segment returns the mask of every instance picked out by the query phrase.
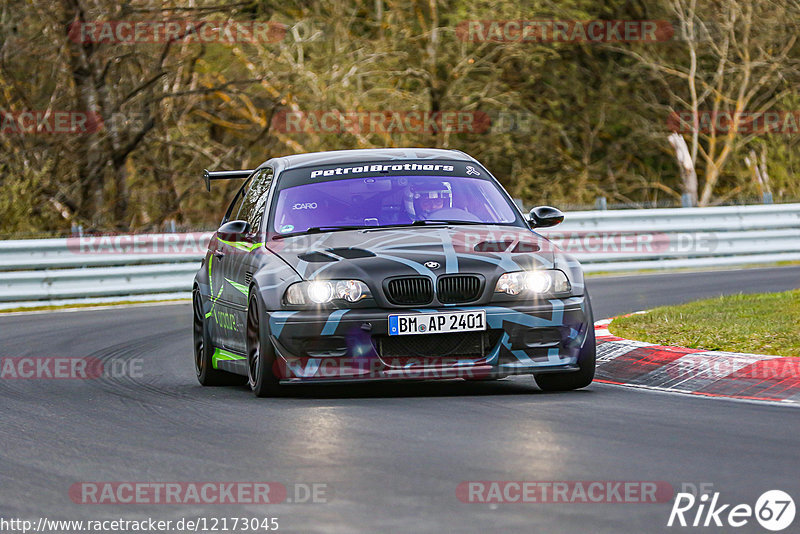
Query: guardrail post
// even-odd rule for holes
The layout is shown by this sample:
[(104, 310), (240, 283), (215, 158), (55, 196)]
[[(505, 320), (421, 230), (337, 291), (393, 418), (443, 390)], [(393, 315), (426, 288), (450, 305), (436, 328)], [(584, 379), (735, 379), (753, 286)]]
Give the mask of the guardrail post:
[(607, 210), (607, 201), (606, 197), (597, 197), (596, 200), (595, 205), (595, 209), (603, 211)]

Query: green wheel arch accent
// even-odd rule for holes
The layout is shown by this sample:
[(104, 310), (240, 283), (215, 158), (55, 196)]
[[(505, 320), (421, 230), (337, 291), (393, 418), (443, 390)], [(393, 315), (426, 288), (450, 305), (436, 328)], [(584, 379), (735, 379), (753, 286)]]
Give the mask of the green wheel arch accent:
[(225, 361), (238, 360), (243, 360), (247, 357), (219, 348), (215, 348), (215, 350), (212, 356), (212, 362), (213, 368), (218, 369), (218, 361), (225, 360)]

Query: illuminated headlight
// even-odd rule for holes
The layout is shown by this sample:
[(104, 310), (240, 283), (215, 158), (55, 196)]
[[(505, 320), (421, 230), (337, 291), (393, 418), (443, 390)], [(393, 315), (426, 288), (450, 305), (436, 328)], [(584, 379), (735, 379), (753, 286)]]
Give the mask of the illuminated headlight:
[(335, 289), (334, 285), (330, 282), (324, 281), (316, 281), (310, 283), (307, 287), (307, 295), (312, 302), (319, 304), (330, 302), (333, 297)]
[(548, 294), (556, 294), (567, 293), (572, 289), (565, 273), (559, 270), (539, 270), (537, 271), (523, 271), (508, 273), (501, 276), (496, 286), (495, 292), (511, 295), (518, 295), (522, 293), (541, 295)]
[(371, 296), (368, 287), (362, 282), (358, 280), (326, 280), (322, 281), (301, 282), (293, 284), (286, 290), (285, 300), (289, 305), (324, 304), (337, 300), (353, 303)]

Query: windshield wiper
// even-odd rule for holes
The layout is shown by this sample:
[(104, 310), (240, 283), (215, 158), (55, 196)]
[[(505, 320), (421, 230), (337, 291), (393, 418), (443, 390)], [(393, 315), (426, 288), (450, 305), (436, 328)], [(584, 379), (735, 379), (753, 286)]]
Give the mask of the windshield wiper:
[(452, 224), (475, 225), (480, 225), (493, 224), (479, 221), (450, 220), (441, 220), (428, 219), (424, 220), (413, 221), (412, 225), (424, 225), (428, 223), (439, 224)]
[(498, 224), (496, 223), (490, 223), (474, 221), (441, 220), (417, 220), (410, 223), (388, 224), (390, 225), (373, 226), (367, 227), (369, 231), (375, 231), (387, 229), (401, 228), (419, 226), (425, 226), (429, 224), (440, 225), (458, 224), (473, 225), (485, 225)]
[(304, 231), (275, 235), (272, 239), (278, 239), (300, 235), (321, 233), (324, 232), (329, 232), (364, 229), (376, 228), (372, 226), (354, 225), (331, 225), (329, 226), (325, 226), (311, 227)]

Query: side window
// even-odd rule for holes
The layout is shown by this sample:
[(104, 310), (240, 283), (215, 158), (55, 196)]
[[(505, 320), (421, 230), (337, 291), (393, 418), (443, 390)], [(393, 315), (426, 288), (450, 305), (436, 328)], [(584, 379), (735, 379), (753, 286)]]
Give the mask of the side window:
[(227, 222), (231, 220), (235, 220), (240, 210), (244, 200), (248, 185), (251, 181), (246, 181), (238, 191), (227, 211), (223, 221), (223, 223)]
[(239, 211), (238, 219), (245, 220), (250, 223), (251, 227), (254, 232), (258, 230), (265, 210), (265, 204), (267, 200), (270, 186), (272, 182), (273, 174), (272, 168), (267, 167), (258, 172), (251, 181), (252, 182), (242, 205)]

